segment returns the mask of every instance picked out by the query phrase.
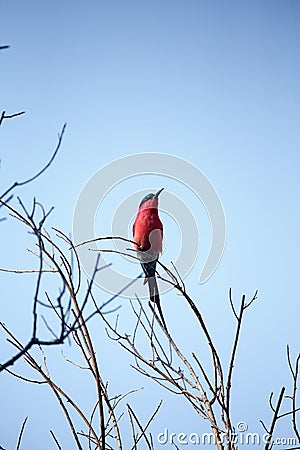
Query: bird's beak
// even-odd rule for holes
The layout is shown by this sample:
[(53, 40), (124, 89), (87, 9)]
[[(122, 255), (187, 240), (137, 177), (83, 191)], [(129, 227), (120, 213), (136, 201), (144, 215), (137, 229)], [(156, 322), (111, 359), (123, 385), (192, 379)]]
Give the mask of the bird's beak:
[(154, 196), (154, 198), (158, 198), (158, 197), (160, 194), (164, 189), (165, 188), (161, 188), (159, 191), (158, 190)]

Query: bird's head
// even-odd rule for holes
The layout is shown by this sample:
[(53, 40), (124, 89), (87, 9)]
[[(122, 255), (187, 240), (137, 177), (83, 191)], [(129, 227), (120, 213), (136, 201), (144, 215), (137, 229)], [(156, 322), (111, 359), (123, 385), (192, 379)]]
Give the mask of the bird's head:
[(141, 201), (139, 207), (140, 211), (142, 209), (158, 208), (158, 198), (160, 194), (164, 189), (165, 188), (162, 188), (154, 194), (152, 193), (147, 194)]

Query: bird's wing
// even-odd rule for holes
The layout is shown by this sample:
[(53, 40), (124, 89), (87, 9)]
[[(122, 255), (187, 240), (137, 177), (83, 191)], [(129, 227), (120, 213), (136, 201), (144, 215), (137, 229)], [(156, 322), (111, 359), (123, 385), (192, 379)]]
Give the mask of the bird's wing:
[(163, 228), (161, 228), (160, 232), (161, 230), (161, 234), (160, 249), (160, 253), (162, 253), (162, 249), (163, 235)]

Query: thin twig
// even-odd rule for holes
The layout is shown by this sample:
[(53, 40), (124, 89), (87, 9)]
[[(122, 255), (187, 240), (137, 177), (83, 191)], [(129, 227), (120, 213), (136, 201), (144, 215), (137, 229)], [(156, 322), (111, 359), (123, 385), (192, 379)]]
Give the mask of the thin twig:
[(66, 124), (64, 124), (61, 132), (58, 137), (58, 142), (54, 152), (47, 164), (37, 173), (33, 176), (29, 178), (26, 180), (20, 182), (16, 181), (1, 195), (0, 200), (4, 198), (7, 194), (17, 187), (23, 186), (35, 180), (36, 179), (45, 172), (52, 163), (56, 156), (61, 145), (64, 133), (66, 128)]
[(239, 320), (238, 316), (235, 309), (232, 298), (232, 290), (230, 287), (229, 292), (229, 298), (231, 307), (234, 315), (237, 321)]
[(62, 450), (62, 448), (59, 443), (53, 431), (51, 430), (50, 429), (50, 433), (59, 450)]
[(24, 420), (21, 427), (20, 433), (18, 438), (18, 442), (17, 445), (16, 450), (19, 450), (21, 444), (22, 438), (24, 431), (26, 423), (28, 419), (28, 415)]
[(282, 387), (277, 403), (274, 413), (270, 428), (270, 429), (268, 432), (268, 437), (266, 441), (265, 450), (269, 450), (272, 448), (272, 444), (271, 443), (275, 427), (276, 423), (278, 419), (280, 409), (283, 398), (284, 397), (285, 387)]
[(228, 416), (230, 412), (230, 393), (232, 382), (232, 376), (234, 365), (235, 358), (238, 344), (240, 333), (244, 309), (246, 298), (243, 294), (240, 309), (237, 321), (237, 326), (231, 356), (229, 367), (229, 370), (227, 378), (226, 389), (226, 404), (228, 412)]
[(74, 245), (75, 248), (91, 243), (104, 240), (119, 240), (133, 244), (139, 246), (139, 244), (132, 240), (119, 236), (106, 236), (104, 237), (94, 238)]
[[(6, 113), (7, 112), (3, 111), (0, 117), (0, 127), (4, 119), (8, 119), (12, 118), (25, 114), (25, 111), (19, 112), (20, 113), (15, 113), (10, 115), (6, 115)], [(9, 46), (0, 46), (0, 50), (7, 48), (9, 48)]]
[(295, 369), (294, 370), (291, 362), (290, 351), (290, 349), (288, 345), (287, 348), (287, 354), (288, 364), (292, 375), (293, 381), (292, 405), (292, 422), (294, 431), (299, 443), (300, 443), (300, 434), (297, 426), (296, 415), (296, 402), (297, 386), (299, 370), (300, 358), (300, 352), (298, 355), (296, 359), (295, 365)]
[[(135, 439), (134, 441), (134, 445), (131, 450), (136, 450), (137, 448), (136, 446), (139, 440), (140, 440), (143, 436), (145, 440), (149, 449), (149, 450), (153, 450), (151, 449), (151, 445), (147, 436), (145, 433), (146, 433), (146, 428), (143, 428), (135, 413), (129, 404), (127, 403), (126, 405), (130, 414), (132, 415), (136, 422), (141, 432), (141, 436), (140, 434), (139, 438), (136, 438), (134, 434), (134, 426), (133, 429), (133, 435)], [(133, 427), (133, 423), (132, 421), (132, 425)]]

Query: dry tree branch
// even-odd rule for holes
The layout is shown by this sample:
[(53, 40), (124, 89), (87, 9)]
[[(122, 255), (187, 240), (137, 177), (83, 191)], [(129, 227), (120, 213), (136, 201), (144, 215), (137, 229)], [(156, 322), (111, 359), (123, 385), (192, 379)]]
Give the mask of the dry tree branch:
[(57, 439), (53, 431), (51, 430), (50, 429), (50, 433), (55, 443), (56, 444), (58, 449), (61, 450), (62, 450), (62, 448)]
[(297, 387), (299, 371), (300, 357), (300, 352), (298, 355), (295, 362), (295, 366), (294, 370), (291, 362), (290, 349), (288, 345), (287, 347), (287, 355), (288, 363), (292, 377), (293, 381), (293, 392), (291, 397), (292, 403), (292, 422), (294, 431), (299, 443), (300, 443), (300, 434), (297, 426), (296, 417), (296, 413), (299, 408), (297, 409), (296, 405), (296, 401)]
[[(83, 449), (79, 440), (72, 420), (67, 408), (66, 407), (64, 403), (61, 395), (59, 395), (63, 392), (49, 379), (48, 383), (57, 399), (60, 405), (60, 406), (64, 413), (68, 423), (78, 449), (83, 450)], [(76, 410), (78, 409), (77, 404), (75, 408)], [(70, 398), (68, 400), (70, 403)], [(80, 416), (83, 417), (83, 414)], [(73, 406), (75, 405), (73, 402)]]
[[(95, 372), (91, 360), (91, 354), (88, 340), (85, 339), (86, 335), (84, 334), (84, 340), (82, 337), (82, 324), (81, 326), (73, 330), (73, 334), (77, 336), (75, 341), (80, 347), (91, 372), (95, 377)], [(103, 391), (104, 400), (108, 408), (109, 413), (109, 417), (113, 423), (113, 428), (115, 428), (119, 420), (115, 416), (114, 410), (117, 405), (110, 405), (111, 401), (108, 397), (105, 387), (100, 377), (99, 378)], [(56, 390), (55, 394), (57, 395), (59, 393), (65, 396), (67, 396), (56, 386), (52, 380), (52, 386), (49, 381), (47, 382), (51, 385), (52, 389), (55, 388)], [(88, 435), (82, 434), (90, 439), (89, 442), (97, 443), (94, 434), (90, 435), (91, 431), (90, 427)], [(96, 411), (94, 410), (91, 417), (88, 422), (92, 426), (92, 419)], [(73, 404), (71, 399), (67, 397), (67, 402), (71, 404), (75, 408), (77, 407)], [(107, 437), (110, 430), (107, 430), (108, 422), (105, 426), (105, 431)], [(117, 447), (121, 449), (121, 443), (119, 443)], [(80, 334), (82, 341), (78, 337), (78, 332)], [(79, 317), (74, 310), (75, 316)], [(95, 406), (98, 407), (98, 400)], [(102, 448), (102, 445), (99, 444), (99, 448)], [(91, 290), (89, 286), (88, 285), (88, 290)], [(96, 271), (98, 263), (96, 265)], [(49, 374), (47, 378), (50, 378)], [(63, 405), (60, 406), (63, 408)], [(98, 258), (99, 261), (99, 255)]]
[[(52, 163), (60, 147), (65, 130), (64, 125), (55, 150), (50, 160), (40, 171), (30, 178), (20, 182), (16, 181), (0, 196), (0, 207), (4, 206), (10, 211), (11, 215), (27, 226), (36, 239), (38, 265), (38, 269), (17, 270), (3, 269), (7, 271), (17, 273), (33, 273), (37, 274), (32, 310), (33, 317), (32, 334), (26, 346), (20, 343), (4, 324), (0, 324), (9, 337), (8, 341), (17, 349), (17, 353), (11, 358), (0, 366), (0, 370), (7, 370), (9, 366), (14, 364), (22, 356), (28, 364), (41, 375), (42, 379), (39, 383), (47, 383), (56, 397), (64, 413), (78, 449), (83, 449), (67, 406), (72, 407), (85, 423), (88, 429), (89, 447), (92, 442), (100, 449), (111, 448), (106, 442), (106, 436), (110, 435), (110, 430), (114, 429), (118, 449), (122, 450), (121, 437), (118, 422), (120, 418), (116, 418), (115, 411), (116, 404), (112, 404), (107, 392), (107, 388), (102, 381), (94, 347), (83, 311), (89, 298), (93, 298), (92, 289), (96, 273), (100, 270), (99, 263), (100, 255), (98, 255), (93, 276), (88, 284), (85, 296), (81, 305), (77, 296), (81, 286), (81, 269), (76, 248), (71, 241), (63, 232), (54, 228), (56, 235), (70, 246), (71, 254), (71, 263), (60, 246), (56, 244), (44, 227), (45, 222), (52, 209), (46, 212), (42, 205), (34, 199), (31, 210), (27, 209), (20, 198), (18, 198), (20, 211), (9, 206), (7, 197), (15, 187), (23, 186), (37, 179)], [(97, 409), (94, 409), (89, 421), (75, 402), (53, 380), (48, 372), (45, 354), (44, 357), (44, 370), (29, 353), (30, 349), (37, 345), (42, 346), (57, 345), (62, 343), (71, 336), (80, 347), (88, 368), (91, 372), (95, 380), (97, 391), (97, 398), (96, 407), (99, 411), (100, 427), (99, 438), (92, 423)], [(52, 273), (59, 278), (63, 286), (54, 302), (49, 295), (46, 291), (45, 295), (49, 305), (40, 300), (44, 273)], [(49, 325), (46, 317), (40, 314), (40, 307), (52, 308), (60, 324), (60, 333), (56, 333)], [(49, 340), (38, 337), (40, 317), (42, 319), (46, 328), (55, 338)], [(119, 293), (101, 305), (93, 315), (101, 310), (119, 295)], [(70, 302), (65, 306), (63, 299), (65, 293), (70, 293)], [(71, 310), (71, 304), (74, 317), (70, 325), (66, 322)], [(32, 382), (36, 381), (8, 371), (24, 381)], [(73, 256), (75, 260), (75, 269), (78, 279), (75, 287), (74, 280)], [(50, 432), (58, 448), (61, 448), (53, 432)], [(108, 421), (105, 425), (105, 406), (109, 415)], [(44, 269), (44, 265), (50, 263), (51, 270)], [(10, 117), (3, 114), (1, 120)], [(112, 422), (112, 428), (108, 428)]]
[[(132, 450), (138, 449), (137, 444), (143, 437), (145, 440), (149, 450), (153, 450), (154, 448), (151, 442), (146, 434), (146, 431), (154, 419), (160, 408), (162, 404), (162, 401), (160, 401), (153, 414), (152, 414), (145, 427), (142, 426), (138, 418), (132, 408), (128, 403), (126, 404), (128, 411), (131, 425), (132, 429), (132, 434), (134, 442), (134, 444), (131, 449)], [(136, 436), (135, 435), (135, 431), (133, 419), (134, 419), (140, 430), (141, 434)]]
[[(40, 380), (36, 380), (30, 379), (14, 372), (9, 369), (5, 369), (7, 370), (5, 371), (14, 377), (19, 379), (28, 383), (37, 384), (45, 384), (48, 382), (46, 381)], [(13, 341), (9, 339), (8, 338), (8, 342), (14, 345)]]
[[(237, 326), (231, 354), (231, 360), (230, 358), (229, 368), (226, 385), (226, 407), (228, 420), (230, 420), (230, 400), (232, 381), (232, 377), (234, 365), (240, 334), (243, 317), (243, 315), (247, 307), (250, 306), (257, 297), (257, 290), (251, 300), (247, 305), (245, 295), (242, 296), (239, 313), (237, 313), (233, 304), (232, 297), (232, 291), (230, 287), (229, 293), (229, 297), (231, 306), (235, 317), (237, 321)], [(230, 429), (232, 428), (229, 422)]]
[[(76, 327), (80, 327), (80, 319), (89, 297), (94, 278), (99, 268), (96, 267), (85, 298), (81, 307), (77, 304), (77, 315), (71, 325), (67, 327), (66, 318), (69, 312), (69, 305), (65, 311), (61, 301), (66, 289), (74, 300), (76, 295), (72, 279), (72, 272), (68, 261), (61, 250), (51, 239), (48, 235), (42, 232), (42, 228), (44, 224), (44, 220), (46, 215), (44, 211), (42, 218), (37, 225), (34, 218), (34, 214), (36, 210), (36, 200), (33, 204), (32, 213), (28, 212), (24, 205), (20, 203), (25, 214), (23, 215), (9, 205), (4, 204), (13, 214), (30, 228), (37, 240), (39, 260), (39, 266), (33, 303), (33, 320), (32, 335), (27, 344), (14, 356), (4, 363), (0, 364), (0, 371), (4, 370), (8, 367), (12, 365), (21, 357), (35, 345), (44, 345), (46, 346), (62, 344)], [(57, 303), (60, 313), (58, 316), (60, 321), (60, 335), (51, 340), (41, 339), (37, 337), (38, 318), (37, 306), (42, 304), (39, 299), (39, 295), (41, 286), (42, 275), (44, 272), (43, 263), (44, 265), (44, 256), (48, 258), (52, 265), (58, 273), (63, 283), (63, 288), (57, 299)], [(45, 240), (58, 252), (60, 259), (60, 263), (57, 262), (55, 254), (49, 252), (46, 248)], [(66, 262), (61, 266), (61, 261)], [(47, 299), (50, 300), (50, 297), (46, 295)]]
[[(8, 119), (12, 118), (25, 114), (25, 111), (20, 112), (9, 115), (6, 115), (6, 111), (2, 111), (2, 113), (0, 117), (0, 127), (4, 119)], [(9, 48), (9, 46), (0, 47), (0, 51), (2, 49)]]
[[(169, 334), (166, 329), (165, 332), (171, 345), (175, 352), (183, 363), (187, 368), (194, 382), (197, 389), (201, 395), (201, 397), (196, 396), (187, 391), (182, 389), (182, 393), (186, 396), (190, 397), (195, 398), (197, 403), (203, 403), (205, 409), (199, 405), (198, 407), (201, 411), (204, 416), (209, 420), (211, 427), (213, 433), (218, 447), (222, 448), (221, 440), (220, 435), (220, 429), (217, 424), (216, 418), (213, 410), (212, 405), (207, 396), (205, 390), (199, 380), (199, 378), (191, 364), (187, 359), (181, 352), (173, 339)], [(156, 321), (160, 322), (159, 317), (156, 317)], [(164, 325), (160, 323), (161, 327)]]
[[(138, 246), (139, 244), (132, 240), (119, 236), (107, 236), (105, 237), (101, 237), (95, 238), (81, 242), (73, 246), (76, 248), (91, 243), (106, 240), (119, 240), (136, 245)], [(129, 256), (128, 254), (127, 256)]]
[[(154, 309), (153, 305), (149, 304), (153, 319), (160, 327), (174, 353), (183, 363), (189, 372), (190, 379), (185, 376), (177, 376), (183, 372), (178, 371), (168, 359), (161, 343), (156, 337), (154, 330), (154, 321), (150, 321), (140, 302), (140, 311), (136, 310), (132, 303), (132, 307), (136, 320), (132, 338), (127, 334), (121, 334), (105, 319), (103, 314), (100, 314), (110, 332), (116, 337), (108, 336), (118, 341), (121, 347), (133, 355), (136, 363), (135, 369), (142, 374), (150, 378), (172, 392), (184, 395), (200, 415), (209, 420), (211, 428), (214, 434), (217, 447), (223, 449), (220, 433), (225, 433), (227, 440), (227, 448), (233, 450), (235, 445), (231, 437), (234, 431), (231, 423), (230, 402), (233, 371), (241, 329), (244, 312), (254, 301), (257, 297), (257, 291), (247, 304), (245, 295), (242, 297), (239, 314), (235, 309), (232, 299), (232, 293), (230, 288), (229, 296), (230, 304), (237, 323), (230, 360), (228, 367), (228, 374), (225, 382), (221, 360), (210, 333), (199, 309), (187, 292), (185, 285), (174, 265), (171, 271), (159, 261), (159, 266), (165, 270), (168, 278), (157, 275), (160, 279), (172, 285), (184, 298), (191, 309), (207, 342), (210, 351), (213, 371), (213, 379), (211, 379), (200, 360), (194, 352), (192, 356), (198, 365), (201, 375), (213, 396), (209, 399), (197, 373), (188, 360), (180, 351), (169, 332), (162, 324)], [(147, 358), (137, 349), (137, 329), (143, 330), (149, 342), (152, 354), (151, 360)], [(221, 416), (225, 429), (219, 428), (213, 407), (216, 403), (221, 411)], [(127, 242), (133, 241), (118, 237), (97, 238), (77, 245), (82, 245), (92, 242), (108, 239), (121, 239)], [(108, 249), (102, 250), (95, 251), (111, 252), (136, 258), (136, 256), (123, 252)], [(189, 386), (197, 390), (200, 395), (196, 395), (185, 387)], [(155, 376), (151, 371), (157, 372)]]
[[(87, 325), (82, 316), (81, 311), (75, 295), (72, 299), (76, 314), (79, 319), (79, 324), (80, 326), (79, 331), (83, 339), (84, 344), (89, 357), (87, 361), (91, 367), (94, 378), (96, 383), (98, 399), (98, 404), (100, 419), (101, 443), (102, 449), (105, 449), (105, 432), (104, 411), (103, 402), (104, 390), (102, 381), (100, 375), (98, 364), (90, 335), (88, 330)], [(86, 302), (91, 292), (93, 282), (91, 282), (88, 287), (85, 299)], [(94, 277), (98, 270), (100, 255), (98, 255), (96, 263), (94, 273)], [(118, 426), (117, 429), (117, 435), (118, 433)]]
[[(94, 282), (94, 278), (97, 272), (103, 269), (98, 267), (99, 257), (98, 255), (95, 271), (90, 282), (83, 302), (80, 307), (77, 301), (76, 296), (80, 287), (81, 271), (78, 256), (74, 247), (72, 247), (77, 263), (78, 277), (79, 281), (75, 289), (73, 279), (73, 271), (72, 267), (64, 253), (61, 249), (53, 240), (47, 232), (43, 230), (44, 223), (48, 215), (42, 206), (34, 199), (32, 209), (30, 213), (19, 198), (19, 203), (23, 211), (23, 214), (0, 200), (5, 207), (10, 211), (12, 215), (26, 225), (30, 229), (37, 240), (39, 268), (37, 271), (37, 276), (36, 287), (33, 302), (33, 323), (32, 336), (28, 343), (13, 357), (8, 361), (0, 366), (0, 371), (15, 363), (27, 351), (34, 345), (55, 345), (62, 344), (76, 328), (80, 328), (83, 324), (82, 313), (91, 295), (91, 288)], [(53, 330), (49, 327), (45, 318), (41, 317), (46, 327), (55, 338), (51, 340), (43, 340), (37, 337), (38, 317), (38, 305), (45, 306), (45, 304), (39, 300), (42, 276), (46, 271), (43, 266), (46, 261), (51, 263), (52, 271), (58, 274), (63, 284), (63, 288), (57, 298), (57, 305), (54, 305), (47, 293), (45, 294), (48, 301), (58, 317), (60, 322), (60, 331), (59, 335), (53, 332)], [(62, 302), (62, 298), (66, 290), (69, 292), (71, 301), (75, 304), (76, 316), (72, 324), (67, 326), (67, 318), (69, 314), (71, 303), (64, 307)], [(61, 232), (55, 229), (59, 237), (69, 244), (72, 242)], [(38, 207), (40, 207), (42, 213), (42, 217), (38, 222), (35, 216)], [(52, 252), (48, 251), (46, 244), (51, 246)], [(103, 307), (107, 305), (113, 299), (110, 299)], [(88, 349), (93, 353), (89, 344)]]
[[(299, 407), (295, 409), (281, 414), (278, 417), (278, 419), (280, 419), (289, 415), (292, 415), (295, 411), (295, 413), (299, 411), (300, 411), (300, 407)], [(284, 397), (288, 398), (290, 398), (292, 397), (286, 396)]]
[[(269, 397), (269, 404), (270, 408), (273, 413), (272, 421), (269, 430), (261, 419), (260, 422), (262, 426), (268, 435), (268, 439), (264, 450), (270, 450), (273, 446), (272, 439), (277, 422), (281, 419), (288, 416), (292, 416), (292, 427), (295, 435), (300, 444), (300, 434), (297, 425), (296, 419), (296, 415), (300, 410), (296, 403), (297, 399), (296, 397), (298, 380), (299, 369), (300, 359), (300, 354), (298, 354), (295, 363), (295, 367), (293, 367), (291, 360), (290, 349), (287, 345), (287, 359), (289, 368), (292, 376), (293, 386), (292, 395), (284, 395), (285, 391), (285, 387), (282, 387), (275, 407), (273, 404), (273, 393), (272, 391)], [(280, 409), (284, 398), (291, 400), (292, 404), (291, 410), (280, 414)], [(294, 447), (295, 449), (300, 447)]]
[(274, 412), (269, 431), (267, 428), (261, 420), (260, 421), (268, 435), (267, 439), (266, 440), (265, 450), (270, 450), (272, 447), (272, 439), (276, 423), (278, 419), (279, 415), (280, 408), (284, 397), (285, 387), (282, 387), (278, 399)]
[[(212, 429), (215, 435), (218, 448), (223, 448), (221, 441), (220, 433), (222, 430), (218, 426), (212, 410), (211, 405), (202, 386), (201, 385), (198, 377), (191, 365), (181, 352), (170, 335), (165, 329), (157, 316), (155, 316), (163, 331), (167, 336), (168, 340), (171, 344), (174, 351), (188, 369), (192, 377), (193, 381), (192, 387), (196, 387), (201, 394), (201, 397), (197, 396), (188, 390), (179, 383), (182, 378), (181, 376), (177, 379), (171, 374), (170, 370), (178, 375), (178, 371), (160, 358), (157, 347), (155, 349), (156, 358), (154, 361), (148, 359), (139, 352), (134, 342), (135, 338), (135, 332), (132, 340), (129, 335), (121, 335), (116, 328), (112, 327), (102, 313), (102, 318), (105, 322), (107, 326), (116, 336), (121, 346), (127, 351), (133, 355), (136, 361), (137, 365), (136, 369), (141, 373), (149, 377), (166, 388), (169, 389), (162, 381), (163, 380), (176, 388), (178, 392), (185, 396), (188, 401), (192, 404), (196, 411), (210, 421)], [(159, 375), (159, 378), (142, 369), (139, 362), (151, 369)], [(136, 313), (138, 323), (143, 323), (140, 314)], [(153, 341), (151, 346), (155, 345)], [(163, 365), (160, 369), (159, 365)], [(191, 382), (187, 379), (186, 379), (189, 383)], [(145, 325), (143, 327), (145, 330)]]
[[(45, 172), (52, 163), (61, 145), (63, 136), (65, 130), (66, 124), (65, 124), (59, 136), (58, 143), (52, 156), (46, 165), (37, 173), (33, 176), (21, 182), (17, 181), (12, 184), (0, 197), (0, 207), (4, 206), (10, 210), (11, 212), (31, 229), (36, 237), (39, 250), (38, 254), (39, 260), (38, 277), (37, 277), (35, 293), (33, 301), (33, 320), (32, 337), (24, 347), (24, 348), (3, 364), (0, 364), (0, 371), (4, 370), (11, 365), (13, 365), (27, 351), (33, 346), (40, 342), (37, 338), (37, 313), (38, 297), (40, 289), (41, 279), (44, 272), (43, 265), (43, 241), (41, 235), (41, 228), (51, 210), (47, 213), (45, 211), (43, 207), (34, 199), (32, 211), (31, 213), (28, 212), (19, 198), (19, 203), (23, 211), (23, 215), (18, 212), (9, 206), (8, 201), (13, 197), (10, 195), (6, 202), (2, 200), (6, 197), (17, 187), (23, 186), (33, 181)], [(42, 218), (38, 224), (35, 223), (34, 217), (37, 206), (40, 206), (42, 211)], [(23, 112), (7, 116), (4, 110), (1, 116), (0, 125), (4, 118), (11, 118), (17, 115), (23, 114)], [(55, 345), (61, 343), (59, 340), (55, 340), (46, 344), (48, 345)]]
[[(136, 298), (139, 304), (140, 312), (138, 313), (135, 308), (133, 303), (131, 300), (131, 307), (137, 319), (135, 328), (134, 330), (132, 342), (135, 343), (135, 337), (137, 332), (138, 326), (141, 326), (151, 344), (152, 350), (158, 356), (157, 345), (167, 364), (167, 365), (171, 366), (172, 360), (171, 345), (170, 348), (170, 356), (168, 357), (165, 350), (158, 337), (154, 329), (153, 324), (153, 320), (151, 322), (139, 298), (137, 296)], [(149, 327), (149, 331), (146, 325), (141, 319), (141, 312), (145, 320)], [(154, 313), (154, 309), (152, 309), (153, 315), (153, 319), (156, 319), (156, 317)], [(162, 331), (165, 333), (165, 329), (163, 327)], [(153, 362), (155, 359), (153, 356)]]
[[(64, 413), (69, 424), (70, 429), (72, 433), (78, 448), (82, 448), (77, 436), (77, 434), (70, 415), (64, 403), (63, 398), (77, 413), (81, 418), (86, 425), (91, 431), (94, 437), (100, 445), (97, 435), (95, 431), (86, 417), (82, 411), (78, 406), (66, 392), (54, 382), (49, 373), (46, 364), (46, 359), (41, 348), (41, 352), (44, 360), (45, 370), (43, 370), (40, 364), (27, 351), (24, 355), (26, 363), (31, 366), (34, 370), (38, 372), (44, 380), (44, 382), (48, 384), (52, 390), (58, 401)], [(22, 349), (22, 345), (15, 336), (11, 336), (10, 343), (17, 348)], [(19, 375), (15, 375), (18, 377), (30, 382), (33, 382), (24, 378)], [(7, 332), (11, 335), (8, 329)]]
[(239, 321), (239, 317), (238, 316), (233, 302), (232, 295), (232, 290), (230, 287), (229, 291), (229, 295), (230, 305), (233, 313), (237, 321)]
[[(0, 268), (0, 272), (12, 273), (17, 274), (22, 274), (35, 273), (39, 273), (39, 269), (14, 269)], [(51, 270), (43, 269), (42, 273), (56, 273), (59, 271), (55, 270)]]
[[(116, 418), (101, 377), (91, 337), (87, 327), (87, 321), (91, 316), (86, 319), (83, 318), (82, 313), (82, 307), (80, 308), (74, 290), (71, 292), (72, 296), (72, 300), (74, 307), (74, 313), (75, 321), (73, 322), (72, 333), (73, 331), (75, 341), (80, 348), (83, 356), (93, 376), (96, 383), (98, 400), (97, 404), (99, 411), (101, 435), (101, 448), (105, 448), (105, 434), (104, 411), (103, 399), (107, 407), (113, 422), (118, 444), (118, 448), (122, 449), (121, 438)], [(83, 306), (85, 305), (89, 297), (93, 298), (92, 291), (92, 287), (95, 274), (102, 269), (98, 267), (99, 263), (100, 255), (98, 255), (93, 276), (88, 286), (84, 301), (83, 302)], [(97, 306), (96, 311), (97, 313), (112, 300), (113, 298), (100, 307), (100, 310)], [(75, 327), (75, 322), (77, 326)]]
[(18, 441), (17, 445), (16, 450), (19, 450), (20, 449), (20, 445), (21, 445), (22, 438), (24, 431), (28, 418), (29, 417), (25, 417), (25, 418), (22, 424), (20, 432), (18, 439)]
[[(183, 395), (190, 403), (199, 415), (209, 420), (218, 450), (224, 450), (220, 433), (225, 433), (227, 440), (227, 449), (234, 450), (235, 446), (231, 439), (232, 430), (230, 408), (232, 377), (244, 312), (256, 298), (257, 292), (247, 305), (245, 296), (242, 297), (239, 313), (235, 309), (232, 299), (231, 288), (229, 296), (230, 304), (237, 323), (229, 365), (227, 378), (225, 382), (221, 360), (203, 316), (192, 298), (187, 294), (185, 285), (174, 264), (172, 271), (159, 262), (169, 278), (159, 277), (180, 292), (197, 320), (199, 327), (203, 333), (210, 351), (213, 376), (209, 376), (202, 363), (194, 352), (192, 356), (196, 363), (195, 367), (181, 351), (168, 331), (163, 325), (151, 303), (152, 321), (141, 304), (138, 312), (132, 305), (136, 320), (132, 337), (127, 334), (121, 334), (115, 326), (110, 325), (102, 309), (120, 295), (128, 286), (116, 294), (99, 308), (93, 296), (92, 289), (99, 262), (99, 254), (96, 262), (94, 274), (87, 288), (81, 307), (77, 296), (81, 286), (81, 271), (77, 248), (83, 245), (104, 240), (120, 240), (136, 245), (134, 241), (118, 236), (110, 236), (91, 239), (76, 245), (61, 231), (53, 228), (58, 238), (67, 243), (71, 252), (71, 263), (65, 254), (42, 227), (48, 215), (42, 206), (34, 199), (32, 211), (28, 212), (19, 199), (23, 214), (6, 205), (17, 218), (30, 228), (37, 240), (39, 267), (33, 306), (33, 329), (32, 338), (26, 346), (16, 345), (19, 352), (11, 364), (21, 356), (25, 356), (26, 362), (39, 371), (28, 351), (34, 345), (56, 345), (63, 342), (67, 337), (72, 336), (82, 352), (83, 358), (96, 383), (97, 399), (89, 420), (81, 413), (77, 405), (54, 383), (49, 374), (41, 369), (40, 373), (53, 390), (66, 416), (78, 448), (82, 448), (65, 403), (69, 403), (83, 419), (88, 428), (88, 434), (81, 434), (88, 438), (89, 448), (93, 444), (102, 449), (110, 448), (107, 438), (113, 429), (119, 450), (122, 448), (119, 420), (115, 414), (116, 402), (108, 397), (107, 387), (102, 380), (94, 346), (87, 323), (92, 316), (99, 315), (122, 348), (132, 354), (136, 363), (136, 370), (178, 395)], [(38, 325), (38, 307), (43, 305), (39, 298), (43, 273), (51, 272), (43, 268), (46, 261), (51, 261), (53, 272), (59, 276), (63, 284), (63, 290), (56, 300), (57, 304), (45, 295), (61, 324), (60, 335), (56, 335), (52, 341), (42, 341), (37, 337)], [(148, 438), (145, 433), (160, 406), (144, 428), (131, 408), (127, 403), (128, 412), (131, 423), (135, 450), (140, 439), (144, 438), (149, 449), (153, 448), (152, 437)], [(15, 182), (1, 197), (7, 196), (15, 187), (24, 185), (36, 179), (48, 168), (57, 154), (65, 128), (64, 124), (55, 152), (47, 165), (34, 176), (23, 182)], [(147, 358), (143, 352), (138, 349), (138, 340), (137, 335), (142, 330), (149, 342), (152, 358)], [(295, 371), (293, 371), (288, 353), (289, 363), (294, 380), (293, 403), (293, 423), (296, 430), (296, 388), (300, 355), (297, 360)], [(269, 433), (272, 438), (276, 422), (280, 416), (279, 412), (284, 392), (284, 387), (273, 410), (274, 414)], [(169, 358), (154, 328), (157, 322), (170, 348)], [(86, 318), (82, 315), (89, 298), (93, 300), (96, 310)], [(97, 409), (99, 413), (99, 438), (93, 427), (93, 423)], [(221, 409), (221, 419), (226, 429), (220, 429), (214, 407)], [(112, 250), (90, 249), (94, 251), (103, 251), (121, 254), (138, 259), (136, 255)], [(187, 368), (188, 374), (184, 375), (183, 371), (175, 366), (172, 356)], [(62, 300), (64, 290), (69, 291), (70, 303), (65, 307)], [(73, 322), (67, 325), (67, 318), (71, 310), (72, 303)], [(37, 222), (35, 216), (39, 208), (42, 212), (41, 220)], [(136, 424), (142, 434), (135, 434)], [(209, 399), (206, 393), (207, 385), (211, 394)], [(45, 319), (45, 326), (54, 334)], [(105, 407), (108, 412), (108, 418), (105, 422)], [(57, 439), (52, 435), (56, 445), (60, 448)], [(75, 276), (73, 260), (75, 256)], [(141, 275), (129, 283), (134, 283)], [(73, 282), (77, 275), (78, 281)], [(50, 244), (52, 252), (48, 250)], [(7, 368), (2, 365), (1, 370)]]
[(192, 351), (192, 355), (198, 365), (205, 380), (209, 388), (213, 395), (212, 399), (211, 400), (211, 404), (213, 404), (214, 403), (218, 393), (217, 378), (215, 374), (214, 381), (214, 387), (212, 384), (202, 364), (195, 353), (193, 352)]
[(131, 427), (132, 438), (133, 442), (133, 446), (132, 448), (136, 450), (137, 448), (137, 439), (135, 433), (135, 429), (133, 420), (133, 416), (131, 411), (128, 407), (128, 405), (127, 403), (128, 414)]
[[(66, 128), (66, 124), (64, 124), (61, 132), (58, 136), (58, 142), (56, 147), (50, 159), (42, 169), (33, 176), (25, 180), (20, 182), (16, 181), (0, 196), (0, 200), (1, 200), (8, 195), (11, 191), (17, 187), (23, 186), (35, 180), (40, 176), (47, 170), (54, 160), (61, 146), (62, 141), (64, 133)], [(17, 113), (19, 114), (23, 114), (23, 112), (21, 113)]]
[(57, 232), (57, 236), (64, 240), (65, 242), (69, 244), (72, 252), (73, 253), (70, 254), (75, 256), (77, 270), (78, 276), (78, 283), (76, 288), (74, 292), (76, 294), (75, 295), (79, 292), (81, 284), (81, 277), (82, 279), (81, 272), (81, 267), (79, 257), (74, 245), (70, 238), (68, 238), (61, 230), (57, 230), (59, 229), (53, 227), (52, 229), (56, 231)]

